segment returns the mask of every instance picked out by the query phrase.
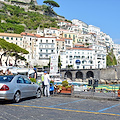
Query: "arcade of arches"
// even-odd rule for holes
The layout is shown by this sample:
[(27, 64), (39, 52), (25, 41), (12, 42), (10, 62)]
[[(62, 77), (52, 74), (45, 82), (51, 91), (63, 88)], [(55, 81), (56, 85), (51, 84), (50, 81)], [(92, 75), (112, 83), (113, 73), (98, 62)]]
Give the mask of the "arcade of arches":
[(87, 71), (86, 73), (79, 71), (73, 72), (69, 71), (65, 71), (67, 72), (64, 72), (64, 77), (65, 79), (68, 78), (72, 80), (79, 79), (83, 79), (90, 78), (90, 77), (94, 78), (94, 73), (91, 71)]

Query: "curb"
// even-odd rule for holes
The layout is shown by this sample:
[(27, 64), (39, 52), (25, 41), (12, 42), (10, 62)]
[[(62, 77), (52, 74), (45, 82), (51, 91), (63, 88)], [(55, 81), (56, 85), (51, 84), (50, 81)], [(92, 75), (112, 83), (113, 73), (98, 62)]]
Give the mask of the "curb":
[(77, 95), (71, 94), (73, 95), (69, 94), (55, 94), (51, 96), (54, 97), (63, 97), (76, 98), (89, 99), (98, 100), (102, 100), (115, 101), (120, 101), (120, 98), (109, 98), (96, 96), (85, 96), (81, 95), (83, 96), (79, 95)]

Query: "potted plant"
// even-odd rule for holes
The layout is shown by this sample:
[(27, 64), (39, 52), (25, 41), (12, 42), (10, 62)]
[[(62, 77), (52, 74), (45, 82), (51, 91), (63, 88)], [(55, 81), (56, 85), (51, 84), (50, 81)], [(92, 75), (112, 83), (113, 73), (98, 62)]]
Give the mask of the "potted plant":
[(68, 81), (64, 80), (66, 81), (62, 81), (62, 85), (59, 85), (58, 90), (58, 92), (67, 94), (71, 94), (73, 90), (73, 87), (68, 84)]
[(120, 87), (119, 85), (118, 96), (119, 98), (120, 96)]

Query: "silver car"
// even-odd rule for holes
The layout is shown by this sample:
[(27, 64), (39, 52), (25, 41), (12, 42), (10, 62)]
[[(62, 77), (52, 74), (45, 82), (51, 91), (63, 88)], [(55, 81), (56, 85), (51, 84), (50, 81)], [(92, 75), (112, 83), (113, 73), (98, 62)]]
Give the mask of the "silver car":
[(41, 91), (40, 86), (35, 83), (31, 82), (27, 76), (21, 75), (15, 75), (17, 76), (11, 75), (2, 75), (4, 76), (0, 76), (0, 99), (9, 100), (13, 100), (15, 102), (19, 102), (20, 100), (20, 99), (28, 97), (36, 96), (38, 98), (42, 97), (41, 96)]

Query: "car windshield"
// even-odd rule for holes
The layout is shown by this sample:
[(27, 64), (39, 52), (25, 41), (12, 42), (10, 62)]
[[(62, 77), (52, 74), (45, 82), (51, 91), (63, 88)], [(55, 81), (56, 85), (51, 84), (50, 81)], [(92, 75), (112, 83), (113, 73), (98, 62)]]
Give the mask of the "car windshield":
[(11, 82), (14, 77), (13, 75), (3, 75), (5, 76), (0, 76), (0, 83), (3, 82)]

